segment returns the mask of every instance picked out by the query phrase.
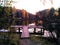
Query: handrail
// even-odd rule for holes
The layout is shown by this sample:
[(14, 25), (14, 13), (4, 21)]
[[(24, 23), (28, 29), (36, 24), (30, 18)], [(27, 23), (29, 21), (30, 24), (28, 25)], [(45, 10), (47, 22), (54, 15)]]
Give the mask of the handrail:
[[(37, 26), (31, 25), (33, 26), (28, 26), (28, 28), (30, 27), (37, 28), (35, 27), (41, 28), (45, 28), (42, 26)], [(24, 26), (14, 25), (10, 26), (13, 27), (19, 27), (17, 28), (22, 27)]]

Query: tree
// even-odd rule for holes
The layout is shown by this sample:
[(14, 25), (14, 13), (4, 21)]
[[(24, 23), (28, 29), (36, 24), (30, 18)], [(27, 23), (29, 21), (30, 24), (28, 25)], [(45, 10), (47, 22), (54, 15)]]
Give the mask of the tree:
[(0, 6), (7, 7), (12, 7), (12, 3), (15, 3), (15, 1), (11, 0), (0, 0)]
[(0, 27), (7, 28), (11, 25), (12, 21), (12, 8), (10, 7), (4, 7), (0, 6)]
[(12, 12), (12, 3), (14, 3), (14, 1), (12, 0), (0, 0), (0, 27), (4, 27), (5, 28), (9, 27), (12, 23), (12, 15), (13, 17)]

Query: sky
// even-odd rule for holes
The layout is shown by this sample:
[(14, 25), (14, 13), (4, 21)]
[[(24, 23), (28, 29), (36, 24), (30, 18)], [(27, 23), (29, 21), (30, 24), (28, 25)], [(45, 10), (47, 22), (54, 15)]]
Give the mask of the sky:
[[(15, 8), (20, 9), (25, 9), (26, 11), (31, 13), (34, 14), (39, 11), (46, 9), (50, 9), (52, 7), (56, 8), (55, 9), (59, 7), (60, 5), (60, 0), (56, 1), (58, 0), (52, 0), (53, 1), (53, 5), (50, 1), (50, 0), (45, 0), (45, 3), (44, 0), (13, 0), (17, 2), (15, 3), (13, 3), (12, 6), (14, 7), (15, 5)], [(44, 1), (44, 5), (43, 3)]]

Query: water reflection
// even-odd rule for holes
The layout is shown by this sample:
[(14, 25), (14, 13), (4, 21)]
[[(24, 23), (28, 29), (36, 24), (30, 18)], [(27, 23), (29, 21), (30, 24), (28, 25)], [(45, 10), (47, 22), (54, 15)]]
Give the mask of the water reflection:
[(30, 39), (22, 39), (19, 41), (19, 45), (30, 45)]

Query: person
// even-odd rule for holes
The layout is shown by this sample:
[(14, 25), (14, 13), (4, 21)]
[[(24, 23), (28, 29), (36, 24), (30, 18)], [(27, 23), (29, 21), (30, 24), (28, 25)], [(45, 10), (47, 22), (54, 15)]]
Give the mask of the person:
[(28, 29), (28, 26), (25, 26), (24, 24), (21, 36), (21, 38), (29, 38), (30, 37)]

